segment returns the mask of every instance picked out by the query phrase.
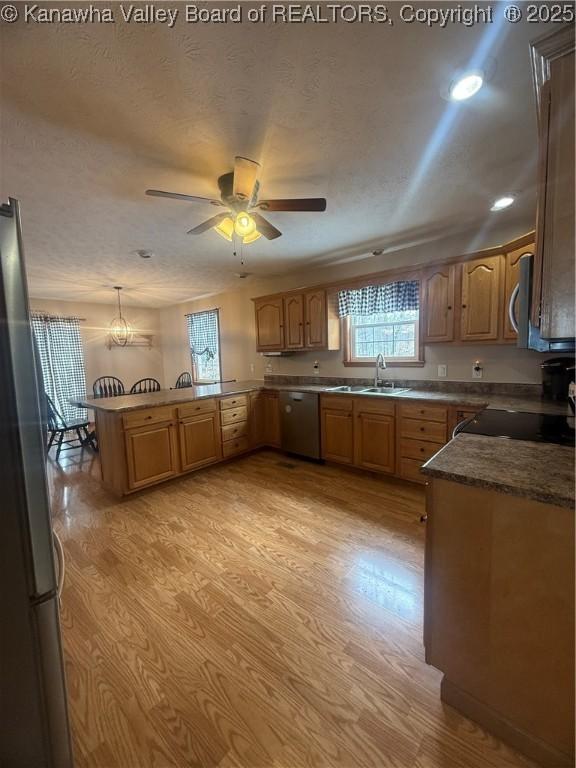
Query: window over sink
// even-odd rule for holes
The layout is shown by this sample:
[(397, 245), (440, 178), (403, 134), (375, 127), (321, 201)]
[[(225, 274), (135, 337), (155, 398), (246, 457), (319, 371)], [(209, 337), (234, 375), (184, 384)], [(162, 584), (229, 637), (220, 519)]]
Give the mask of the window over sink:
[(416, 364), (422, 363), (419, 339), (419, 302), (420, 282), (416, 280), (404, 280), (391, 283), (365, 286), (359, 289), (341, 290), (338, 295), (339, 316), (344, 319), (346, 345), (344, 364), (349, 365), (373, 365), (378, 354), (382, 354), (389, 365)]

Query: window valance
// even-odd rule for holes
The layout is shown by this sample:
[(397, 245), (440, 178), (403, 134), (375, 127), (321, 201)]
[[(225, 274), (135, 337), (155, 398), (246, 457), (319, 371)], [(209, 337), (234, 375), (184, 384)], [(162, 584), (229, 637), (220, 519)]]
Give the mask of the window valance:
[(379, 313), (415, 310), (419, 309), (419, 281), (411, 280), (378, 285), (371, 285), (356, 289), (341, 290), (338, 294), (338, 310), (340, 318), (351, 315), (357, 316), (368, 315)]

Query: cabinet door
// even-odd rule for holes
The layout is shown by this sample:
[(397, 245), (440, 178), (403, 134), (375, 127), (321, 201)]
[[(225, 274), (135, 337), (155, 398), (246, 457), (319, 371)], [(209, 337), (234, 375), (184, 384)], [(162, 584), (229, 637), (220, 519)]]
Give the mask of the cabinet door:
[(548, 144), (545, 169), (538, 169), (546, 174), (544, 185), (544, 199), (537, 202), (543, 209), (537, 225), (543, 228), (541, 241), (542, 289), (540, 327), (541, 336), (546, 339), (557, 339), (573, 337), (575, 332), (575, 238), (574, 234), (575, 222), (575, 144), (574, 140), (575, 120), (574, 102), (575, 96), (575, 57), (573, 47), (571, 53), (554, 59), (550, 63), (550, 94), (548, 131), (546, 136)]
[(534, 244), (528, 244), (528, 245), (505, 254), (504, 271), (505, 269), (504, 280), (503, 321), (503, 338), (509, 340), (516, 340), (518, 334), (514, 330), (510, 322), (509, 315), (509, 306), (512, 293), (519, 280), (519, 270), (520, 258), (525, 254), (534, 254)]
[(499, 328), (502, 302), (501, 297), (501, 270), (502, 256), (497, 255), (465, 262), (462, 266), (461, 340), (469, 341), (497, 340), (499, 335)]
[(252, 392), (250, 395), (249, 422), (249, 431), (250, 443), (252, 447), (258, 447), (264, 444), (264, 402), (261, 392)]
[(353, 417), (353, 411), (324, 409), (321, 416), (322, 422), (322, 458), (331, 461), (347, 464), (354, 464)]
[(395, 473), (395, 440), (394, 417), (382, 414), (359, 412), (356, 416), (354, 428), (354, 457), (356, 466), (375, 471)]
[(258, 300), (255, 304), (256, 338), (256, 343), (258, 351), (277, 351), (284, 348), (283, 298), (280, 296), (267, 299)]
[(222, 454), (220, 428), (218, 412), (212, 412), (180, 420), (179, 425), (180, 451), (183, 470), (188, 470), (215, 462), (221, 459)]
[(261, 394), (263, 406), (263, 420), (264, 444), (275, 447), (280, 447), (280, 423), (279, 398), (277, 393), (269, 392), (264, 392)]
[(179, 473), (178, 451), (175, 425), (171, 422), (126, 430), (125, 435), (129, 489), (135, 489), (149, 485), (168, 478)]
[(327, 325), (326, 302), (326, 294), (324, 290), (318, 290), (309, 292), (305, 294), (305, 346), (308, 348), (325, 348), (327, 344)]
[(286, 349), (300, 349), (304, 347), (304, 297), (300, 294), (298, 295), (291, 295), (284, 297), (285, 340), (285, 345)]
[(424, 329), (424, 343), (454, 341), (455, 276), (456, 267), (452, 265), (442, 265), (431, 269), (426, 272), (423, 279)]

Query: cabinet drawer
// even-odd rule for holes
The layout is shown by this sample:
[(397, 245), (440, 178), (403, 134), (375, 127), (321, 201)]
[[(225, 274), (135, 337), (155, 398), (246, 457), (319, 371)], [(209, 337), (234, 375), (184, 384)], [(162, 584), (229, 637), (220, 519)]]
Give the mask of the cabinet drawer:
[(249, 441), (247, 437), (243, 437), (238, 439), (228, 441), (223, 444), (222, 448), (224, 457), (229, 457), (239, 453), (246, 452), (249, 448)]
[(394, 416), (395, 412), (395, 403), (378, 396), (366, 396), (364, 397), (358, 397), (354, 398), (354, 408), (356, 413), (376, 413)]
[(248, 422), (240, 422), (235, 424), (231, 424), (227, 426), (222, 426), (222, 440), (227, 441), (247, 436), (248, 432)]
[(223, 410), (221, 413), (221, 422), (222, 426), (233, 424), (238, 422), (247, 421), (247, 408), (244, 406), (238, 408)]
[(410, 438), (418, 440), (430, 441), (442, 444), (446, 443), (446, 433), (447, 429), (445, 423), (427, 421), (409, 418), (402, 418), (400, 424), (400, 434), (402, 438)]
[(202, 399), (186, 403), (178, 407), (178, 414), (179, 418), (183, 418), (196, 415), (201, 413), (212, 412), (216, 410), (216, 401), (213, 397), (208, 399)]
[(332, 396), (330, 395), (321, 395), (321, 408), (325, 409), (336, 410), (352, 411), (353, 407), (353, 399), (350, 397), (345, 397), (337, 395)]
[(158, 423), (171, 421), (174, 417), (174, 408), (167, 406), (163, 407), (151, 408), (145, 408), (123, 414), (123, 424), (125, 429), (128, 429)]
[(423, 463), (415, 459), (405, 458), (401, 458), (399, 464), (399, 473), (402, 478), (419, 483), (425, 483), (426, 479), (424, 475), (421, 474), (420, 469)]
[(403, 438), (400, 443), (400, 454), (402, 458), (407, 458), (417, 460), (424, 462), (433, 456), (439, 449), (438, 443), (424, 441), (412, 439)]
[(410, 404), (405, 404), (403, 403), (401, 407), (401, 413), (403, 417), (414, 419), (418, 419), (446, 423), (448, 410), (445, 406)]
[(220, 400), (220, 409), (224, 410), (242, 407), (246, 407), (248, 403), (247, 395), (243, 394), (222, 398)]

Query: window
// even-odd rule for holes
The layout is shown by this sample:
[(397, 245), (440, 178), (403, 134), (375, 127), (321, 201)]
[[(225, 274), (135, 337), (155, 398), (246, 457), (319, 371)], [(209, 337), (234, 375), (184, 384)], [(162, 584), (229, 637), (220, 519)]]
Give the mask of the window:
[(339, 315), (346, 319), (347, 339), (345, 358), (345, 363), (354, 364), (372, 364), (380, 353), (391, 363), (412, 363), (419, 362), (419, 292), (420, 286), (418, 280), (405, 280), (392, 283), (366, 286), (362, 288), (339, 291), (338, 297)]
[(418, 325), (419, 315), (418, 310), (403, 310), (405, 311), (385, 312), (368, 315), (352, 315), (349, 320), (350, 338), (350, 359), (360, 361), (373, 361), (380, 352), (387, 360), (406, 361), (413, 361), (418, 359)]
[(215, 309), (187, 315), (189, 343), (192, 362), (192, 373), (194, 382), (216, 382), (221, 381), (220, 349), (219, 310)]
[(68, 401), (73, 398), (83, 399), (86, 395), (85, 370), (79, 323), (79, 318), (52, 316), (39, 313), (32, 313), (31, 317), (34, 336), (40, 360), (45, 391), (66, 422), (70, 424), (88, 420), (86, 409), (77, 408)]

